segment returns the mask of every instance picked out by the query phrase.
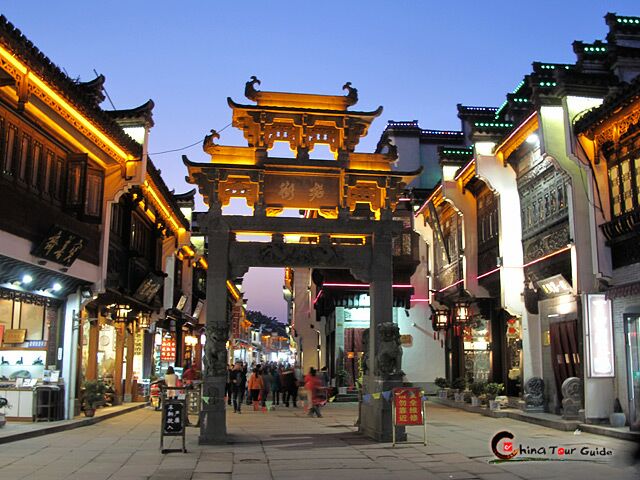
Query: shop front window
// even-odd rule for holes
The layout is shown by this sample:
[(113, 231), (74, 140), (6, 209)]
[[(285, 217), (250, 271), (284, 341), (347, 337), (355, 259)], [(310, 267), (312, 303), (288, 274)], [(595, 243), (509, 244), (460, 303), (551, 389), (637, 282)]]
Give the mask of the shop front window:
[(113, 383), (116, 364), (116, 329), (110, 325), (103, 325), (100, 330), (98, 344), (97, 366), (99, 379), (110, 385), (114, 384)]
[(479, 317), (473, 319), (469, 325), (465, 326), (463, 331), (464, 339), (465, 375), (468, 383), (484, 381), (489, 381), (490, 369), (491, 364), (490, 361), (491, 350), (490, 339), (490, 322), (486, 319)]

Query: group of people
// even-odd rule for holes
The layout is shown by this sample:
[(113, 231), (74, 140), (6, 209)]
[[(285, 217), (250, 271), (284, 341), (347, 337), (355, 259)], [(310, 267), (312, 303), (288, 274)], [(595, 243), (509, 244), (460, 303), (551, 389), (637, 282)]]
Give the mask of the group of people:
[(295, 366), (271, 363), (263, 365), (258, 364), (253, 367), (250, 374), (247, 364), (238, 360), (234, 365), (229, 367), (227, 381), (226, 392), (228, 405), (233, 405), (234, 413), (240, 413), (245, 397), (247, 405), (252, 405), (254, 410), (266, 410), (266, 403), (270, 395), (272, 406), (280, 405), (282, 399), (283, 406), (297, 408), (299, 386), (304, 386), (307, 392), (308, 415), (321, 417), (320, 407), (326, 400), (323, 389), (329, 382), (325, 371), (324, 377), (318, 376), (316, 371), (313, 367), (301, 382), (297, 376)]

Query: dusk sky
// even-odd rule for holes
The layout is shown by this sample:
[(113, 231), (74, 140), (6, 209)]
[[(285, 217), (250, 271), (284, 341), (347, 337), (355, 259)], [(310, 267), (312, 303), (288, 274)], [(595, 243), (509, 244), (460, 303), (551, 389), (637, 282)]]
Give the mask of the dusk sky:
[[(603, 17), (608, 11), (624, 15), (640, 15), (640, 1), (546, 0), (531, 2), (478, 0), (458, 1), (290, 1), (112, 1), (108, 2), (3, 0), (0, 11), (70, 77), (86, 81), (95, 77), (94, 70), (107, 76), (106, 89), (116, 108), (130, 108), (154, 99), (154, 126), (150, 139), (150, 154), (170, 188), (180, 192), (193, 188), (184, 181), (186, 170), (180, 159), (183, 153), (196, 162), (209, 160), (199, 145), (211, 128), (220, 130), (232, 120), (226, 96), (242, 103), (250, 103), (243, 95), (245, 82), (254, 74), (263, 82), (258, 89), (342, 95), (341, 86), (348, 80), (359, 90), (358, 110), (372, 110), (382, 104), (384, 111), (359, 146), (359, 151), (372, 151), (388, 120), (419, 120), (421, 128), (459, 129), (456, 104), (498, 106), (529, 70), (533, 61), (575, 62), (571, 42), (603, 39), (607, 30)], [(282, 297), (282, 270), (271, 269), (261, 272), (253, 268), (244, 280), (250, 308), (286, 321), (286, 306)], [(239, 131), (229, 127), (221, 134), (220, 144), (247, 145)], [(167, 154), (158, 153), (197, 143), (191, 148)], [(101, 106), (110, 110), (108, 101)]]

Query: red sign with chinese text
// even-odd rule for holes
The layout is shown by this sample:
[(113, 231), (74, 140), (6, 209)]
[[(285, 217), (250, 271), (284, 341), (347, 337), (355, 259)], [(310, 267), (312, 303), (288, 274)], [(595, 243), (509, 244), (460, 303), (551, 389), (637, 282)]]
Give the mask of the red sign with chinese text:
[(166, 362), (174, 362), (176, 355), (176, 346), (175, 339), (171, 338), (163, 338), (162, 343), (160, 349), (160, 357), (161, 361)]
[(421, 389), (417, 387), (404, 387), (402, 388), (394, 388), (392, 392), (394, 405), (395, 417), (394, 419), (395, 425), (423, 425), (424, 420), (422, 413), (422, 402)]

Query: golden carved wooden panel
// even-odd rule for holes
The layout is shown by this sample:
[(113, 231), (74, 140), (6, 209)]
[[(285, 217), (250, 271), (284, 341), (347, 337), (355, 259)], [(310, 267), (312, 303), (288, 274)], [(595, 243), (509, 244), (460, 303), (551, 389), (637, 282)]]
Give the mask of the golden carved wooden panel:
[(231, 198), (245, 198), (248, 206), (253, 207), (257, 201), (258, 197), (258, 184), (250, 181), (248, 178), (244, 178), (230, 177), (228, 180), (219, 182), (218, 193), (219, 200), (222, 206), (227, 206), (229, 203)]

